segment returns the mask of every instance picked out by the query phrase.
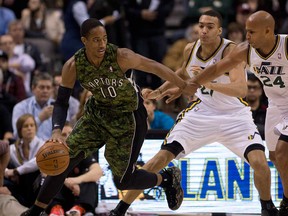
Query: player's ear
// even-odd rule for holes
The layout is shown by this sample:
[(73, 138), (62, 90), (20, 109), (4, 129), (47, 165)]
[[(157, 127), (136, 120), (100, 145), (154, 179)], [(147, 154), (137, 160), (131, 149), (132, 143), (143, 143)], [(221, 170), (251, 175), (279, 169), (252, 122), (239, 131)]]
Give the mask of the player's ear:
[(85, 37), (81, 37), (81, 40), (84, 45), (86, 44), (87, 40)]
[(222, 31), (223, 31), (222, 27), (219, 27), (218, 32), (219, 30), (218, 36), (221, 36), (222, 35)]

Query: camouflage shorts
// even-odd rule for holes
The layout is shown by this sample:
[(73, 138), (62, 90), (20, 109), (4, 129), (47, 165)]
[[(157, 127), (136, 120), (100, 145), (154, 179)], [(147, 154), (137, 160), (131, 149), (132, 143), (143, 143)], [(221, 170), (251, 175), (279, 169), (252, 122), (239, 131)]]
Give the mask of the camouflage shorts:
[(86, 106), (84, 115), (79, 120), (76, 124), (67, 140), (67, 142), (70, 148), (70, 154), (72, 158), (74, 157), (82, 151), (84, 152), (86, 157), (99, 149), (106, 144), (105, 149), (105, 157), (109, 164), (112, 170), (114, 175), (122, 176), (129, 162), (131, 148), (135, 134), (135, 121), (133, 116), (133, 112), (114, 112), (108, 109), (99, 109), (92, 103), (87, 103)]

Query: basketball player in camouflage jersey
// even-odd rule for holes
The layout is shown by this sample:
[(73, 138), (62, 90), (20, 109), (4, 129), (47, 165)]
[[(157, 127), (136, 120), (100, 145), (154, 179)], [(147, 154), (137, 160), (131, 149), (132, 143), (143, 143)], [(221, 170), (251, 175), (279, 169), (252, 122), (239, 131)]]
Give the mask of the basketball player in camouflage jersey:
[[(271, 14), (264, 11), (258, 11), (249, 16), (246, 22), (246, 35), (247, 41), (237, 45), (233, 51), (222, 60), (215, 64), (206, 68), (197, 76), (191, 79), (188, 84), (195, 87), (191, 94), (195, 93), (199, 86), (208, 82), (223, 74), (240, 63), (245, 62), (250, 66), (251, 70), (262, 82), (269, 102), (265, 124), (265, 137), (267, 146), (269, 150), (269, 157), (277, 169), (280, 175), (283, 187), (283, 199), (280, 205), (279, 216), (288, 216), (288, 35), (274, 35), (275, 25), (275, 21)], [(179, 95), (179, 91), (175, 89), (164, 92), (162, 96), (168, 94), (173, 96), (168, 100), (172, 100)]]
[(163, 187), (166, 192), (168, 205), (172, 209), (178, 209), (183, 199), (183, 191), (180, 184), (181, 177), (179, 168), (171, 167), (160, 174), (151, 173), (144, 170), (136, 169), (135, 165), (147, 131), (147, 114), (140, 91), (133, 81), (126, 77), (125, 72), (130, 69), (135, 69), (152, 73), (173, 83), (186, 92), (187, 84), (171, 70), (161, 64), (137, 54), (126, 48), (121, 49), (114, 45), (107, 43), (107, 35), (104, 27), (97, 19), (88, 19), (81, 25), (81, 39), (85, 47), (76, 52), (74, 56), (65, 63), (62, 70), (62, 82), (58, 90), (58, 94), (53, 113), (53, 131), (51, 140), (64, 142), (61, 136), (61, 131), (64, 125), (67, 113), (68, 101), (77, 78), (83, 87), (92, 92), (93, 96), (87, 101), (84, 115), (76, 124), (67, 140), (70, 150), (71, 160), (68, 168), (60, 175), (47, 177), (34, 205), (21, 215), (39, 215), (47, 206), (50, 201), (61, 188), (66, 177), (73, 167), (86, 157), (105, 145), (105, 156), (112, 170), (116, 187), (121, 190), (132, 189), (144, 189), (159, 185)]

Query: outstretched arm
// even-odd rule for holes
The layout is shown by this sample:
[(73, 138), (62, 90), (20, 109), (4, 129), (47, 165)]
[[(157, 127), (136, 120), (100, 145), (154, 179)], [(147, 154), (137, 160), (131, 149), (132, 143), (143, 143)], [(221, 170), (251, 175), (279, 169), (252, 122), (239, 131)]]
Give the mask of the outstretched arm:
[(133, 52), (134, 51), (124, 48), (120, 48), (122, 49), (118, 49), (118, 55), (117, 57), (118, 63), (121, 68), (124, 72), (128, 70), (129, 69), (135, 69), (143, 71), (154, 74), (165, 80), (169, 81), (174, 84), (181, 89), (185, 89), (186, 85), (186, 83), (170, 69), (164, 65), (157, 62), (151, 59), (145, 57)]
[[(184, 61), (181, 67), (175, 72), (178, 76), (184, 80), (188, 80), (190, 78), (187, 72), (186, 71), (186, 66), (189, 59), (189, 56), (193, 47), (194, 43), (191, 43), (187, 44), (183, 52), (184, 60)], [(167, 81), (166, 82), (162, 84), (159, 88), (154, 91), (150, 91), (149, 94), (143, 96), (150, 99), (156, 99), (160, 100), (161, 99), (165, 96), (167, 96), (167, 95), (162, 93), (166, 92), (169, 88), (170, 89), (177, 87), (174, 83)], [(179, 91), (179, 93), (174, 95), (176, 96), (171, 99), (172, 100), (178, 97), (182, 94), (182, 91)], [(162, 94), (163, 96), (163, 97), (161, 96)]]

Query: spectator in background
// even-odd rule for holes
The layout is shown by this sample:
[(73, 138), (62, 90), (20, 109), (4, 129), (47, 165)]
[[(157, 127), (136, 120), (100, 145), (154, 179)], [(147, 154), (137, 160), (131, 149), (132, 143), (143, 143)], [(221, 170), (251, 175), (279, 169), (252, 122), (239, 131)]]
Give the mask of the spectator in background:
[(168, 67), (175, 71), (181, 67), (184, 61), (183, 56), (183, 51), (186, 45), (195, 41), (199, 38), (199, 29), (198, 22), (197, 24), (193, 24), (187, 27), (186, 31), (185, 32), (185, 38), (180, 39), (173, 43), (170, 47), (165, 55), (162, 63)]
[(254, 74), (250, 73), (248, 73), (248, 79), (247, 81), (248, 89), (246, 97), (246, 100), (251, 108), (252, 114), (254, 121), (257, 126), (261, 136), (264, 141), (265, 139), (265, 132), (264, 134), (266, 114), (267, 107), (266, 103), (263, 102), (263, 97), (265, 97), (267, 101), (266, 97), (263, 93), (263, 87), (261, 82)]
[(22, 78), (17, 75), (13, 73), (9, 70), (8, 59), (8, 55), (4, 52), (0, 50), (0, 77), (2, 77), (2, 79), (0, 79), (0, 103), (7, 108), (7, 109), (12, 115), (13, 108), (15, 104), (26, 98), (26, 94)]
[(31, 114), (25, 114), (20, 116), (16, 123), (17, 132), (19, 137), (14, 144), (10, 145), (10, 162), (7, 169), (5, 171), (5, 177), (7, 178), (6, 185), (19, 202), (23, 205), (28, 207), (33, 204), (35, 200), (37, 195), (34, 191), (33, 187), (33, 183), (36, 179), (40, 173), (36, 161), (36, 154), (40, 148), (44, 143), (42, 139), (36, 135), (37, 131), (37, 125), (33, 115)]
[[(134, 0), (125, 0), (124, 6), (126, 13), (126, 17), (128, 21), (131, 40), (132, 50), (144, 56), (152, 59), (158, 62), (162, 62), (164, 56), (167, 51), (167, 44), (165, 34), (166, 26), (165, 21), (172, 11), (174, 6), (174, 0), (144, 0), (140, 1)], [(160, 86), (162, 82), (160, 78), (153, 74), (148, 74), (143, 72), (137, 71), (136, 76), (136, 83), (141, 87), (148, 87), (154, 89)]]
[(127, 45), (127, 34), (123, 16), (122, 17), (121, 11), (123, 10), (121, 2), (116, 0), (88, 0), (87, 2), (88, 10), (90, 17), (93, 18), (100, 20), (105, 27), (107, 33), (108, 39), (108, 41), (120, 47), (126, 47)]
[(83, 47), (83, 44), (80, 39), (81, 38), (80, 31), (80, 27), (83, 22), (87, 19), (89, 18), (89, 14), (88, 14), (86, 2), (81, 0), (63, 0), (63, 16), (65, 28), (65, 32), (63, 36), (63, 38), (60, 45), (61, 47), (61, 52), (63, 59), (63, 61), (67, 61), (69, 58), (73, 56), (76, 51), (82, 47)]
[[(71, 119), (78, 113), (79, 109), (79, 100), (72, 96), (69, 99), (68, 118), (69, 119)], [(54, 89), (53, 94), (53, 98), (56, 100), (58, 92), (59, 87), (62, 82), (62, 77), (60, 73), (59, 74), (55, 74), (53, 77), (53, 85)]]
[(8, 26), (10, 22), (16, 19), (15, 15), (13, 11), (7, 8), (2, 6), (3, 0), (0, 0), (0, 36), (6, 34), (8, 30)]
[(4, 141), (0, 140), (0, 215), (3, 216), (14, 216), (22, 214), (20, 213), (26, 210), (27, 208), (23, 206), (12, 196), (10, 191), (7, 187), (3, 185), (4, 181), (4, 178), (5, 170), (7, 167), (9, 160), (10, 154), (9, 147), (9, 143)]
[(148, 129), (152, 129), (169, 130), (171, 129), (175, 122), (173, 118), (167, 114), (158, 110), (157, 109), (157, 102), (156, 100), (148, 99), (144, 99), (144, 105), (147, 111), (148, 117)]
[(244, 41), (245, 39), (245, 31), (242, 25), (236, 22), (232, 22), (228, 24), (227, 31), (227, 39), (228, 39), (236, 43), (236, 44), (240, 44), (239, 43)]
[(27, 9), (26, 7), (22, 12), (21, 19), (25, 27), (26, 37), (37, 38), (42, 38), (47, 39), (53, 42), (58, 45), (62, 39), (64, 32), (64, 25), (61, 17), (62, 13), (58, 10), (47, 10), (44, 0), (29, 0)]
[(245, 27), (246, 21), (248, 18), (253, 12), (249, 5), (250, 4), (244, 3), (237, 5), (236, 16), (236, 22), (240, 24), (245, 30)]
[[(51, 208), (49, 215), (64, 215), (66, 209), (66, 216), (81, 216), (89, 212), (93, 215), (98, 204), (98, 187), (97, 182), (103, 174), (102, 170), (98, 163), (98, 150), (97, 152), (88, 157), (80, 162), (73, 170), (68, 176), (65, 180), (64, 185), (61, 190), (52, 201), (52, 202), (47, 209)], [(62, 131), (62, 136), (66, 139), (72, 131), (72, 127), (67, 121)]]
[(22, 10), (21, 16), (21, 20), (24, 25), (27, 38), (28, 37), (45, 38), (45, 27), (46, 29), (45, 22), (45, 10), (46, 10), (44, 2), (41, 0), (29, 0), (27, 5), (28, 7)]
[(26, 8), (29, 0), (3, 0), (3, 6), (7, 7), (8, 8), (14, 12), (17, 19), (20, 19), (21, 17), (21, 13), (24, 8)]
[(15, 138), (18, 136), (17, 133), (16, 123), (20, 116), (26, 113), (29, 113), (33, 115), (36, 121), (37, 127), (38, 127), (37, 136), (45, 140), (49, 139), (52, 134), (52, 120), (53, 104), (54, 100), (52, 96), (53, 96), (53, 80), (52, 76), (46, 73), (42, 73), (36, 76), (35, 76), (33, 80), (32, 85), (33, 96), (30, 97), (16, 104), (13, 110), (12, 119), (12, 124)]
[(39, 71), (45, 71), (45, 66), (43, 61), (42, 60), (42, 55), (43, 55), (39, 50), (37, 46), (31, 43), (25, 41), (25, 32), (23, 24), (20, 20), (14, 20), (16, 21), (12, 21), (9, 25), (8, 32), (13, 38), (15, 45), (14, 52), (19, 55), (26, 54), (30, 55), (34, 60), (35, 61), (35, 65), (34, 74), (38, 74)]
[(9, 70), (13, 72), (15, 74), (21, 77), (22, 77), (26, 93), (27, 96), (31, 95), (31, 89), (30, 87), (32, 71), (35, 69), (35, 62), (31, 56), (24, 53), (25, 54), (19, 54), (15, 53), (14, 49), (15, 47), (15, 43), (12, 36), (7, 34), (6, 35), (2, 35), (0, 38), (0, 49), (4, 51), (8, 56)]

